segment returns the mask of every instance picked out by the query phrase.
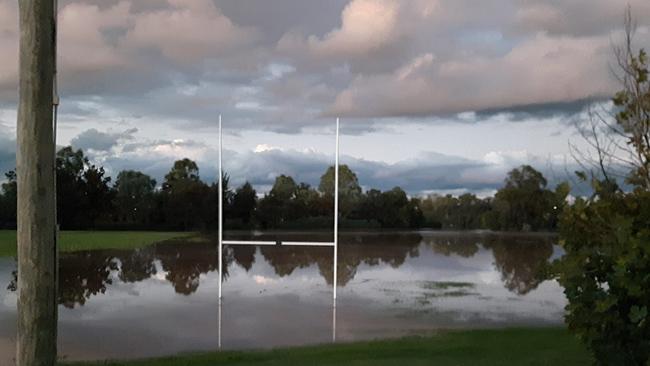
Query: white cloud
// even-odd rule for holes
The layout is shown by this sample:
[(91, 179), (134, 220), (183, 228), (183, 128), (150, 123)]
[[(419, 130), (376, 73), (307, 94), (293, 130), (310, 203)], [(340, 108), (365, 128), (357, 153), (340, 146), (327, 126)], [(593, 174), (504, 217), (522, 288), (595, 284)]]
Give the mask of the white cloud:
[(255, 147), (254, 151), (255, 153), (259, 153), (274, 150), (280, 150), (280, 148), (268, 145), (269, 144), (259, 144)]
[(529, 159), (529, 153), (525, 150), (520, 150), (518, 151), (493, 151), (486, 153), (483, 159), (486, 163), (494, 165), (502, 165), (509, 162), (511, 166), (513, 162), (516, 164), (522, 164), (526, 163)]
[(541, 33), (516, 46), (509, 52), (499, 57), (470, 57), (454, 60), (438, 61), (429, 53), (418, 56), (391, 73), (356, 77), (349, 87), (340, 93), (329, 111), (332, 115), (374, 117), (387, 116), (417, 116), (456, 113), (579, 100), (587, 98), (611, 95), (616, 87), (615, 80), (610, 73), (609, 64), (611, 52), (609, 37), (572, 38), (564, 37), (552, 37)]
[[(524, 151), (489, 152), (483, 160), (474, 160), (432, 152), (424, 152), (412, 158), (399, 161), (393, 164), (342, 155), (342, 160), (356, 172), (362, 185), (367, 188), (389, 189), (395, 186), (400, 186), (412, 194), (422, 194), (428, 192), (475, 192), (483, 195), (500, 187), (508, 171), (523, 164), (530, 164), (545, 173), (552, 185), (568, 177), (553, 175), (549, 167), (556, 167), (557, 171), (564, 172), (564, 160), (539, 157)], [(260, 193), (269, 189), (278, 175), (283, 174), (292, 176), (299, 182), (306, 182), (317, 187), (321, 176), (332, 163), (331, 155), (308, 150), (280, 149), (260, 143), (254, 151), (240, 151), (224, 150), (224, 171), (228, 173), (234, 186), (240, 185), (247, 181), (251, 182)], [(196, 161), (200, 167), (202, 179), (209, 183), (215, 181), (217, 174), (217, 150), (204, 144), (189, 140), (175, 141), (144, 141), (124, 144), (124, 148), (113, 149), (108, 155), (95, 156), (91, 151), (91, 158), (99, 157), (112, 176), (123, 169), (137, 169), (151, 175), (160, 181), (170, 168), (175, 160), (188, 157)]]
[[(254, 28), (238, 26), (228, 18), (209, 0), (168, 0), (161, 6), (142, 11), (138, 9), (141, 4), (132, 0), (119, 0), (94, 4), (90, 2), (71, 1), (62, 3), (59, 10), (58, 35), (60, 81), (62, 95), (86, 95), (96, 93), (118, 93), (126, 91), (133, 93), (140, 88), (152, 87), (173, 82), (176, 75), (184, 79), (184, 73), (206, 72), (202, 67), (217, 57), (226, 63), (230, 59), (240, 59), (230, 63), (240, 69), (246, 65), (240, 54), (235, 55), (234, 51), (243, 50), (250, 54), (259, 36)], [(0, 51), (5, 59), (0, 66), (0, 90), (5, 93), (15, 93), (17, 84), (18, 60), (18, 36), (17, 7), (12, 0), (0, 0)], [(254, 57), (242, 57), (249, 60)]]
[(327, 56), (331, 57), (357, 55), (364, 56), (393, 42), (397, 41), (399, 34), (396, 33), (398, 28), (398, 20), (399, 2), (394, 0), (352, 0), (342, 12), (342, 24), (340, 28), (332, 31), (321, 39), (313, 36), (308, 38), (308, 45), (316, 57)]
[(72, 73), (82, 71), (100, 71), (111, 68), (125, 66), (129, 62), (117, 47), (110, 45), (103, 33), (104, 30), (112, 28), (126, 28), (133, 19), (130, 13), (130, 4), (126, 1), (102, 10), (99, 6), (80, 3), (72, 3), (62, 8), (59, 14), (58, 29), (59, 42), (58, 42), (61, 67), (67, 72)]
[(170, 7), (134, 16), (134, 25), (127, 33), (123, 42), (130, 48), (152, 47), (167, 57), (179, 63), (190, 63), (224, 55), (236, 47), (250, 46), (258, 37), (254, 29), (239, 27), (221, 13), (211, 0), (168, 0)]

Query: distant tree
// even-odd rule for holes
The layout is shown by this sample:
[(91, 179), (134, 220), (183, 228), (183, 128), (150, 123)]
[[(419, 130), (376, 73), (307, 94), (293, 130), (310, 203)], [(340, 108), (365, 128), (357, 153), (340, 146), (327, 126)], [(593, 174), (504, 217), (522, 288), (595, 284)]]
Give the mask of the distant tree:
[(458, 210), (454, 216), (454, 220), (458, 229), (468, 230), (469, 229), (477, 229), (481, 227), (481, 216), (490, 209), (489, 204), (475, 195), (470, 193), (466, 193), (458, 197)]
[(422, 199), (421, 206), (427, 225), (434, 228), (453, 228), (454, 224), (450, 222), (451, 210), (456, 204), (456, 199), (451, 195), (442, 196), (437, 194), (433, 194)]
[[(346, 165), (339, 165), (339, 210), (340, 216), (344, 218), (348, 217), (353, 210), (357, 207), (361, 199), (362, 191), (356, 174)], [(321, 177), (319, 187), (319, 191), (327, 198), (331, 200), (334, 194), (334, 182), (335, 174), (334, 167), (330, 166), (327, 170)]]
[(103, 217), (106, 218), (112, 212), (114, 192), (109, 185), (111, 178), (106, 176), (104, 168), (93, 165), (89, 165), (83, 173), (81, 183), (83, 198), (81, 202), (81, 212), (78, 213), (78, 222), (85, 223), (85, 227), (94, 227), (99, 219)]
[(483, 223), (482, 217), (491, 209), (490, 201), (481, 199), (470, 193), (467, 193), (457, 197), (450, 195), (441, 196), (437, 195), (432, 195), (422, 200), (421, 204), (425, 220), (430, 226), (436, 227), (462, 230), (482, 228)]
[[(219, 198), (218, 194), (219, 190), (218, 181), (209, 186), (208, 194), (205, 198), (204, 207), (205, 205), (205, 222), (207, 223), (207, 227), (214, 229), (218, 229), (218, 218), (219, 214), (218, 210), (219, 206)], [(231, 218), (233, 214), (232, 209), (234, 196), (235, 194), (230, 187), (230, 177), (227, 173), (223, 172), (222, 177), (223, 207), (224, 219)]]
[(273, 197), (281, 201), (288, 201), (295, 198), (296, 191), (298, 187), (296, 183), (292, 177), (284, 175), (279, 175), (281, 176), (277, 177), (272, 188), (269, 193)]
[(71, 174), (75, 176), (80, 176), (88, 163), (88, 160), (81, 149), (73, 150), (71, 146), (68, 146), (63, 148), (57, 152), (57, 166), (60, 170)]
[(257, 193), (249, 182), (245, 182), (241, 187), (237, 189), (233, 197), (232, 208), (232, 215), (236, 218), (240, 219), (244, 224), (249, 224), (254, 214), (257, 204)]
[(424, 223), (424, 216), (422, 210), (420, 206), (420, 200), (416, 198), (411, 198), (408, 203), (405, 209), (406, 213), (406, 219), (408, 227), (412, 229), (416, 229), (422, 227)]
[(406, 192), (399, 187), (396, 187), (388, 191), (382, 193), (379, 198), (379, 207), (378, 220), (382, 227), (391, 228), (404, 228), (409, 226), (408, 220), (409, 216), (409, 200), (406, 194)]
[(144, 224), (148, 222), (154, 204), (153, 197), (156, 185), (156, 181), (148, 175), (138, 171), (128, 170), (123, 170), (118, 175), (115, 184), (115, 192), (116, 208), (121, 221), (132, 223)]
[(2, 185), (2, 195), (0, 198), (0, 219), (5, 226), (12, 227), (16, 226), (17, 193), (17, 177), (16, 172), (12, 170), (5, 173), (6, 180)]
[[(234, 198), (234, 193), (230, 187), (230, 175), (224, 172), (222, 174), (222, 188), (224, 205), (226, 205), (228, 210), (230, 210), (232, 205), (232, 202)], [(215, 182), (215, 187), (217, 187), (219, 182)]]
[(78, 227), (79, 223), (76, 217), (80, 214), (82, 205), (85, 200), (84, 197), (82, 183), (84, 170), (89, 163), (82, 150), (74, 150), (69, 146), (63, 148), (57, 152), (56, 163), (57, 210), (58, 220), (58, 224), (64, 229), (68, 229)]
[(304, 183), (300, 183), (296, 189), (295, 193), (295, 197), (292, 204), (290, 217), (298, 219), (301, 218), (323, 216), (332, 216), (331, 212), (325, 212), (322, 199), (320, 194), (308, 184)]
[(81, 228), (90, 228), (96, 225), (100, 219), (109, 219), (113, 211), (113, 199), (114, 193), (109, 184), (112, 178), (106, 176), (104, 168), (90, 163), (82, 150), (74, 150), (69, 146), (63, 148), (57, 152), (56, 161), (57, 205), (58, 222), (62, 229)]
[(378, 222), (382, 228), (420, 228), (424, 223), (425, 219), (420, 200), (416, 198), (409, 198), (404, 190), (399, 187), (396, 187), (388, 191), (382, 192), (376, 189), (370, 189), (360, 197), (358, 207), (355, 214), (369, 222), (374, 221)]
[(266, 194), (263, 198), (259, 200), (258, 204), (258, 208), (255, 213), (255, 219), (263, 229), (275, 228), (282, 221), (280, 216), (281, 207), (280, 209), (281, 202), (273, 196)]
[(295, 199), (298, 186), (292, 177), (283, 175), (277, 177), (272, 188), (266, 196), (260, 200), (257, 214), (257, 218), (263, 227), (275, 227), (287, 221), (290, 216), (291, 212), (292, 201)]
[(163, 190), (168, 190), (173, 189), (176, 182), (198, 182), (200, 181), (198, 165), (193, 161), (187, 158), (183, 158), (185, 159), (175, 161), (173, 166), (168, 174), (165, 175), (165, 180), (163, 184)]
[(165, 209), (165, 221), (174, 228), (185, 230), (204, 227), (207, 222), (208, 205), (210, 201), (206, 200), (210, 190), (208, 186), (200, 180), (198, 164), (191, 160), (186, 158), (181, 160), (176, 161), (170, 171), (165, 177), (162, 187)]
[(528, 165), (524, 165), (509, 172), (505, 182), (505, 186), (498, 191), (493, 200), (493, 214), (497, 216), (491, 221), (497, 225), (496, 229), (511, 230), (528, 230), (551, 229), (553, 224), (557, 222), (557, 216), (562, 208), (557, 205), (563, 205), (568, 191), (566, 184), (561, 185), (556, 192), (546, 189), (547, 181), (541, 173)]
[(361, 201), (359, 207), (359, 215), (367, 221), (379, 221), (381, 209), (381, 191), (377, 189), (370, 189), (361, 197)]

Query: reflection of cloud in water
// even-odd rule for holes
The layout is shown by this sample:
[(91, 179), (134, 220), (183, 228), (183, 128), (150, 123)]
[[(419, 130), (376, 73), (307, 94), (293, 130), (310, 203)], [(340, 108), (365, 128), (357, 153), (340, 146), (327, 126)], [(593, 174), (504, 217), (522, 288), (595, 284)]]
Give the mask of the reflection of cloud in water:
[(254, 282), (257, 284), (266, 285), (275, 282), (275, 280), (273, 279), (258, 275), (254, 275), (253, 278)]
[[(561, 322), (565, 300), (560, 287), (553, 281), (542, 281), (536, 271), (558, 253), (552, 237), (537, 235), (509, 235), (424, 232), (420, 233), (364, 233), (342, 235), (339, 262), (338, 339), (347, 340), (405, 335), (439, 328), (520, 324), (555, 324)], [(60, 313), (62, 352), (73, 358), (138, 357), (183, 351), (210, 350), (216, 347), (217, 320), (218, 259), (215, 242), (162, 244), (134, 251), (113, 250), (62, 254), (59, 302), (64, 306)], [(332, 249), (327, 248), (227, 246), (224, 255), (224, 348), (261, 347), (325, 342), (331, 335)], [(15, 292), (0, 287), (0, 322), (15, 322)], [(14, 282), (15, 261), (0, 258), (0, 280), (8, 284)]]

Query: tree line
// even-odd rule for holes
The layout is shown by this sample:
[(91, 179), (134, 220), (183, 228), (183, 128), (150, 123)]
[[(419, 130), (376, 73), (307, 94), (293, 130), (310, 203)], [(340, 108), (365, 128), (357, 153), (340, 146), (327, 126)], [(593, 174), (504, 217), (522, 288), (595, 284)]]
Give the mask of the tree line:
[[(56, 171), (58, 223), (62, 229), (124, 229), (213, 230), (218, 228), (218, 182), (207, 183), (201, 180), (197, 163), (189, 159), (182, 159), (175, 162), (160, 185), (150, 176), (139, 171), (125, 170), (118, 173), (114, 181), (106, 173), (103, 167), (93, 164), (81, 150), (65, 147), (57, 152)], [(559, 184), (554, 190), (547, 188), (548, 182), (541, 173), (530, 166), (523, 166), (511, 171), (494, 197), (480, 198), (473, 194), (417, 197), (410, 197), (400, 186), (387, 190), (369, 189), (364, 192), (355, 173), (346, 165), (341, 165), (339, 175), (339, 212), (342, 228), (426, 228), (460, 230), (483, 229), (519, 231), (555, 230), (559, 214), (564, 206), (569, 192), (568, 183)], [(334, 168), (330, 166), (321, 177), (317, 188), (286, 175), (278, 176), (269, 192), (261, 196), (249, 182), (235, 188), (231, 187), (228, 175), (223, 176), (223, 189), (225, 224), (226, 229), (308, 229), (329, 228), (333, 224)], [(0, 222), (4, 228), (16, 227), (16, 172), (10, 171), (5, 174), (0, 201)]]

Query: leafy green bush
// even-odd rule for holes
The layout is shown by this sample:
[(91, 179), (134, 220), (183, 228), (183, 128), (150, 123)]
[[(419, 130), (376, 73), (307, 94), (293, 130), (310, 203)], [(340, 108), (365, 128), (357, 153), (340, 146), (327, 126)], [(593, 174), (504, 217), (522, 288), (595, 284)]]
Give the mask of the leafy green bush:
[[(554, 265), (558, 280), (564, 287), (568, 301), (566, 319), (570, 329), (579, 335), (595, 355), (598, 365), (650, 365), (650, 253), (650, 59), (643, 49), (636, 52), (632, 40), (635, 27), (630, 7), (625, 17), (625, 45), (621, 48), (614, 48), (618, 66), (617, 78), (623, 87), (613, 98), (613, 118), (599, 117), (593, 119), (585, 139), (596, 151), (595, 158), (584, 162), (596, 168), (602, 181), (593, 178), (594, 195), (589, 199), (578, 199), (575, 204), (566, 208), (560, 221), (561, 236), (566, 255)], [(634, 191), (625, 192), (617, 186), (617, 180), (624, 172), (626, 184)], [(578, 173), (581, 179), (587, 180), (587, 173)]]
[(574, 205), (566, 208), (561, 218), (561, 236), (566, 255), (554, 264), (555, 272), (569, 302), (566, 308), (566, 321), (570, 329), (584, 341), (596, 357), (598, 365), (647, 365), (650, 359), (650, 263), (650, 192), (641, 190), (630, 193), (625, 193), (607, 186), (596, 184), (596, 194), (590, 199), (578, 199)]

